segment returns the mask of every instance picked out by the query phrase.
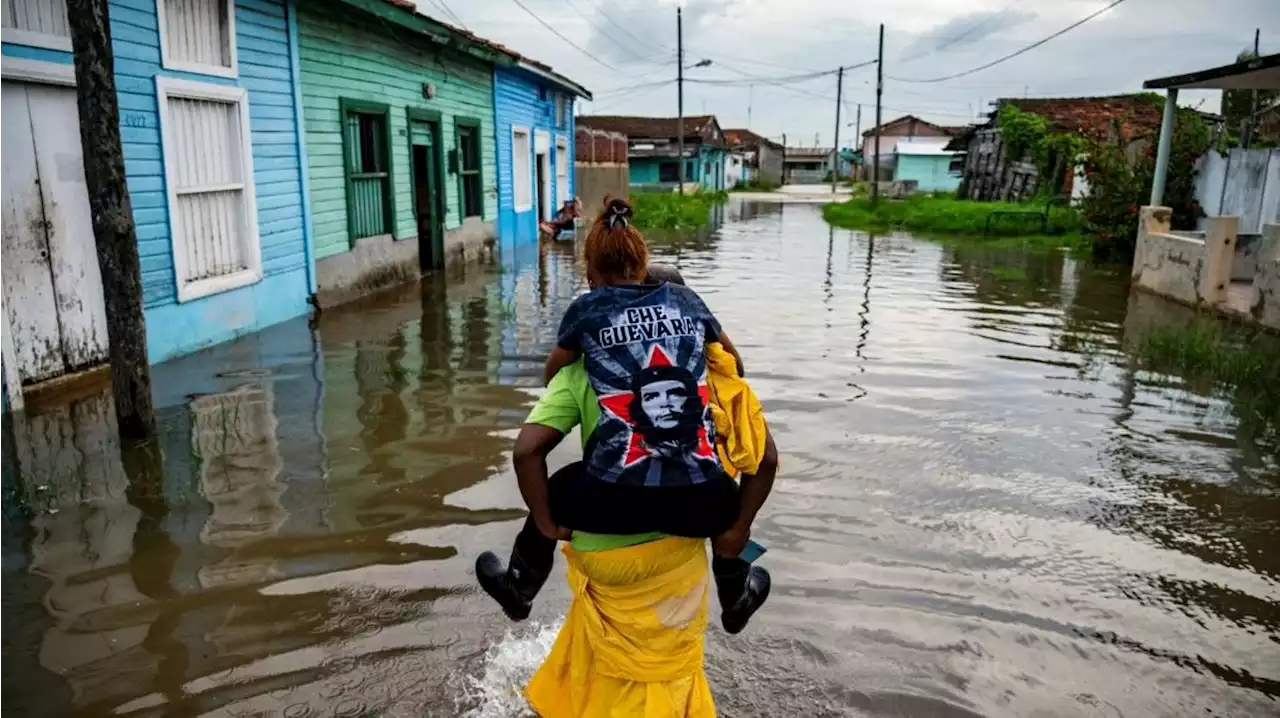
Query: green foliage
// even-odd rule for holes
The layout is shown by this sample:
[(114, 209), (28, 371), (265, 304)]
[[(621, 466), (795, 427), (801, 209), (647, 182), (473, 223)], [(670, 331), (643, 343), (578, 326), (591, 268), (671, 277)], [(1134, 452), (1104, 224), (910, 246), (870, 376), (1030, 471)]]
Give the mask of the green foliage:
[(1231, 395), (1242, 420), (1259, 425), (1273, 440), (1280, 440), (1280, 340), (1269, 334), (1252, 329), (1248, 330), (1208, 317), (1202, 317), (1186, 326), (1158, 328), (1144, 336), (1136, 348), (1138, 362), (1144, 369), (1179, 376), (1194, 384), (1206, 385), (1216, 392)]
[(741, 181), (740, 179), (730, 191), (735, 192), (772, 192), (778, 189), (779, 185), (760, 180)]
[[(1149, 201), (1154, 175), (1157, 137), (1151, 137), (1137, 158), (1130, 159), (1122, 146), (1098, 140), (1090, 141), (1085, 148), (1084, 172), (1090, 187), (1089, 193), (1078, 204), (1087, 231), (1096, 236), (1095, 253), (1119, 259), (1131, 257), (1136, 239), (1139, 208)], [(1210, 129), (1198, 113), (1187, 108), (1177, 108), (1163, 202), (1173, 210), (1172, 225), (1174, 229), (1194, 229), (1197, 220), (1204, 215), (1194, 196), (1195, 161), (1210, 148)]]
[(700, 190), (690, 194), (682, 194), (674, 192), (645, 192), (633, 193), (631, 199), (635, 212), (635, 226), (644, 229), (685, 229), (702, 227), (710, 222), (710, 210), (713, 206), (724, 204), (728, 199), (728, 192)]
[[(903, 201), (881, 200), (874, 208), (870, 200), (856, 197), (845, 202), (829, 204), (824, 209), (824, 216), (829, 223), (841, 227), (877, 231), (898, 228), (914, 231), (976, 236), (983, 236), (987, 223), (987, 218), (994, 211), (1038, 212), (1044, 208), (1042, 203), (977, 202), (957, 199), (953, 196), (914, 195)], [(1041, 234), (1039, 220), (1033, 216), (1021, 217), (1006, 216), (992, 223), (991, 236), (1014, 236), (1023, 237)], [(1075, 233), (1081, 228), (1080, 217), (1071, 207), (1055, 205), (1050, 210), (1045, 234), (1058, 237)]]
[[(1252, 116), (1254, 90), (1223, 90), (1222, 95), (1222, 113), (1225, 119), (1226, 132), (1234, 135), (1240, 133), (1244, 124)], [(1280, 90), (1257, 90), (1258, 111), (1268, 108), (1280, 101)], [(1258, 54), (1250, 50), (1239, 53), (1236, 59), (1238, 62), (1257, 58)]]
[(1047, 119), (1037, 114), (1023, 111), (1010, 103), (1000, 108), (997, 120), (1004, 146), (1006, 163), (1028, 158), (1034, 165), (1040, 178), (1040, 196), (1055, 196), (1060, 193), (1067, 168), (1074, 166), (1085, 145), (1084, 138), (1079, 135), (1049, 132)]

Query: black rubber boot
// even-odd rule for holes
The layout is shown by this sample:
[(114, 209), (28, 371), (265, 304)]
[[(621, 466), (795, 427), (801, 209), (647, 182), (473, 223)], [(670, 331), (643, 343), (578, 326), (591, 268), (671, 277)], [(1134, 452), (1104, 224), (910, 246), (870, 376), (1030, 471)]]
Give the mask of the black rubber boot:
[(519, 552), (513, 550), (510, 566), (504, 567), (499, 557), (492, 552), (486, 551), (477, 558), (475, 566), (477, 578), (484, 591), (498, 602), (507, 616), (515, 621), (525, 620), (530, 614), (532, 602), (547, 579), (548, 573), (530, 568), (520, 557)]
[(765, 602), (769, 595), (771, 587), (771, 577), (767, 570), (758, 566), (751, 566), (747, 577), (745, 590), (735, 603), (728, 607), (722, 602), (722, 624), (726, 632), (730, 634), (737, 634), (744, 630), (750, 618)]

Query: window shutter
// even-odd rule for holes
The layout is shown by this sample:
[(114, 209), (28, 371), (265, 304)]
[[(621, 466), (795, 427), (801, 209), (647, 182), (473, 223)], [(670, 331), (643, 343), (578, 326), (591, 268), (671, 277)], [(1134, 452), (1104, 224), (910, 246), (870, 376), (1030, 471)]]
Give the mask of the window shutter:
[(229, 4), (234, 0), (159, 0), (162, 8), (164, 59), (166, 65), (182, 69), (234, 69), (233, 30)]

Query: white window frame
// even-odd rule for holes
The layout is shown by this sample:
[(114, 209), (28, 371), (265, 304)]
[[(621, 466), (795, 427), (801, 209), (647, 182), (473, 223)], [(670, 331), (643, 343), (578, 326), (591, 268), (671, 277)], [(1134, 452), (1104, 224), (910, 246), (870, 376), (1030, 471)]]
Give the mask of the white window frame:
[(158, 31), (162, 67), (166, 69), (221, 77), (234, 78), (238, 77), (238, 69), (237, 36), (235, 20), (235, 0), (226, 0), (228, 20), (230, 67), (226, 67), (174, 60), (169, 57), (168, 42), (166, 37), (165, 0), (156, 0)]
[[(0, 41), (6, 43), (69, 52), (73, 50), (70, 38), (49, 34), (14, 28), (4, 27), (0, 32)], [(6, 55), (5, 62), (10, 61)]]
[[(254, 177), (248, 93), (244, 88), (157, 76), (156, 84), (161, 133), (171, 246), (173, 257), (178, 302), (186, 302), (260, 282), (263, 274)], [(242, 191), (245, 205), (247, 268), (236, 273), (190, 282), (186, 281), (188, 266), (185, 244), (174, 241), (179, 235), (178, 191), (170, 170), (178, 163), (174, 141), (170, 135), (169, 98), (175, 98), (232, 102), (238, 105), (241, 127)]]
[(43, 84), (72, 87), (77, 86), (74, 65), (38, 60), (32, 60), (21, 58), (11, 58), (6, 56), (0, 64), (0, 76), (7, 80), (26, 81)]
[[(511, 147), (512, 159), (511, 163), (512, 181), (512, 192), (514, 211), (520, 213), (529, 211), (534, 208), (533, 199), (535, 195), (533, 183), (534, 170), (533, 139), (531, 128), (525, 126), (511, 125)], [(516, 160), (517, 142), (516, 144), (516, 134), (523, 134), (526, 139), (525, 175), (524, 180), (528, 189), (526, 202), (521, 202), (516, 184), (519, 180), (518, 175), (518, 164)]]

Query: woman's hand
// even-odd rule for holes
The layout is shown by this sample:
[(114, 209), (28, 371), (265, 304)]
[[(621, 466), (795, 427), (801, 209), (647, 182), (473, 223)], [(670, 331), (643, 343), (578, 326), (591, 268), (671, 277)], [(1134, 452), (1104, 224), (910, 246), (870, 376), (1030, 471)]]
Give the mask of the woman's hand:
[(727, 531), (711, 539), (713, 552), (717, 556), (723, 558), (735, 558), (741, 555), (750, 537), (750, 527), (740, 527), (735, 525)]

